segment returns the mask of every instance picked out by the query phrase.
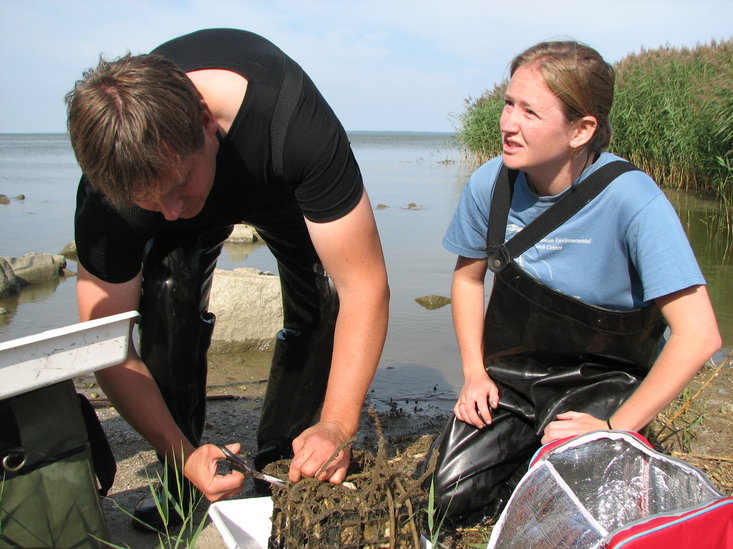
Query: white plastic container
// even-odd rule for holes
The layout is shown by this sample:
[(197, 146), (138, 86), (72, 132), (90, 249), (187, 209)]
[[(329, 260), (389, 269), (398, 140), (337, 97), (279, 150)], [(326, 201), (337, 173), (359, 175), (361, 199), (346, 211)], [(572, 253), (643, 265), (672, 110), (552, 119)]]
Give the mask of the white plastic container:
[(271, 518), (273, 506), (271, 497), (238, 499), (222, 501), (211, 504), (208, 511), (209, 515), (219, 531), (224, 542), (229, 549), (267, 549), (271, 528)]
[(7, 398), (116, 364), (126, 358), (131, 324), (139, 315), (135, 310), (47, 331), (37, 334), (0, 343), (0, 399)]

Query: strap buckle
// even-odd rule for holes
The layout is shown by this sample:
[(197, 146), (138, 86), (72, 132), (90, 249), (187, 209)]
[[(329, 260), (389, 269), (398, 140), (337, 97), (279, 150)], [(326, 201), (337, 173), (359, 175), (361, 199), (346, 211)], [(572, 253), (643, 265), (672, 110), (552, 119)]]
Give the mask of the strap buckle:
[(487, 250), (488, 256), (488, 268), (494, 273), (500, 273), (512, 260), (504, 243), (501, 244), (488, 246)]

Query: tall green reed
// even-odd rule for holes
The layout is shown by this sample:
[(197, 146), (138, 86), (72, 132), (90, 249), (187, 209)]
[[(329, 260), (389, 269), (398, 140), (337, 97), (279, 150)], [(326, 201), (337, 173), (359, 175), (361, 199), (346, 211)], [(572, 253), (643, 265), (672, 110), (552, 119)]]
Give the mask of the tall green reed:
[(496, 85), (493, 90), (485, 92), (482, 96), (476, 99), (466, 99), (466, 111), (458, 117), (461, 127), (458, 133), (458, 140), (466, 148), (477, 163), (481, 163), (501, 153), (502, 147), (502, 141), (499, 129), (499, 122), (504, 104), (504, 95), (509, 81), (504, 81)]
[(628, 56), (616, 65), (617, 83), (615, 103), (611, 115), (614, 136), (611, 146), (612, 151), (630, 160), (646, 171), (663, 186), (694, 192), (701, 195), (716, 197), (728, 204), (733, 196), (733, 186), (729, 164), (733, 159), (733, 40), (689, 49), (662, 48)]
[[(167, 458), (163, 462), (162, 473), (156, 472), (155, 479), (148, 477), (148, 486), (161, 519), (162, 529), (158, 529), (142, 521), (113, 501), (114, 505), (130, 518), (156, 534), (158, 538), (157, 549), (173, 549), (195, 547), (207, 521), (207, 515), (196, 512), (203, 500), (203, 496), (194, 488), (187, 486), (188, 482), (175, 461), (169, 468)], [(128, 545), (119, 545), (108, 541), (94, 538), (98, 541), (114, 549), (130, 549)], [(181, 455), (179, 463), (183, 463), (183, 449)], [(177, 515), (178, 521), (174, 520), (173, 514)]]

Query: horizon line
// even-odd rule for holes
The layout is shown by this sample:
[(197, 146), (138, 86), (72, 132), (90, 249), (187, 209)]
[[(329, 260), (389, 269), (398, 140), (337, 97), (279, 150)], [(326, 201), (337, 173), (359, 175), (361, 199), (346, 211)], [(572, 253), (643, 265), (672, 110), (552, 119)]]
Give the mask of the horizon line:
[[(396, 134), (404, 134), (408, 133), (419, 134), (442, 134), (449, 135), (458, 133), (457, 131), (433, 130), (346, 130), (346, 133), (358, 134), (383, 134), (387, 133)], [(68, 135), (68, 131), (0, 131), (0, 135)]]

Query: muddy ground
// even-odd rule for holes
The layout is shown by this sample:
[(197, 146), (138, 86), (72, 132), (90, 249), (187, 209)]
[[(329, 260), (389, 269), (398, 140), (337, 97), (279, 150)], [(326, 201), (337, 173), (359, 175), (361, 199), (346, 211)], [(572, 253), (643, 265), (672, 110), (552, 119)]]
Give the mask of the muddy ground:
[[(665, 450), (703, 469), (722, 492), (733, 495), (733, 372), (729, 357), (703, 369), (682, 397), (661, 414), (654, 427), (652, 440), (658, 439)], [(113, 544), (139, 549), (160, 547), (161, 543), (155, 535), (143, 533), (132, 527), (131, 520), (124, 510), (131, 511), (139, 500), (149, 493), (149, 480), (158, 469), (156, 457), (145, 441), (123, 421), (106, 402), (95, 385), (87, 380), (77, 383), (80, 390), (95, 401), (97, 411), (118, 463), (117, 477), (108, 498), (103, 503)], [(210, 384), (205, 441), (218, 443), (241, 442), (245, 455), (255, 453), (255, 433), (266, 382), (268, 356), (244, 367), (221, 358), (214, 359)], [(436, 434), (446, 420), (445, 412), (426, 405), (414, 405), (410, 405), (383, 412), (380, 416), (385, 437), (391, 445), (404, 445), (424, 434)], [(455, 532), (446, 539), (449, 547), (467, 547), (469, 543), (484, 543), (488, 540), (486, 530)], [(225, 546), (215, 526), (209, 521), (198, 540), (196, 547), (217, 549)], [(376, 449), (376, 438), (366, 411), (358, 445), (367, 449)], [(251, 481), (247, 481), (242, 497), (254, 496)], [(207, 520), (204, 505), (196, 519)], [(224, 367), (217, 368), (215, 362), (224, 360)]]

